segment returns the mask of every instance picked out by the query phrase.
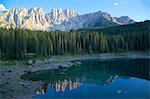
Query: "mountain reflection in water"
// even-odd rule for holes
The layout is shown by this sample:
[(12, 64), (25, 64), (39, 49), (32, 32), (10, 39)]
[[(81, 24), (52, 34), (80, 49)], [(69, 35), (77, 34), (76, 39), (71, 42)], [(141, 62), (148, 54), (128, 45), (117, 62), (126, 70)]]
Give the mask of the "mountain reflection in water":
[(54, 88), (56, 92), (60, 92), (60, 91), (64, 92), (66, 90), (64, 89), (69, 89), (70, 91), (77, 88), (81, 85), (79, 81), (68, 81), (65, 79), (62, 81), (58, 80), (60, 81), (53, 83), (49, 82), (41, 84), (41, 86), (37, 89), (36, 94), (45, 94), (46, 92), (46, 88), (49, 87)]
[(126, 95), (120, 94), (120, 97), (127, 97), (132, 96), (132, 99), (139, 97), (143, 97), (147, 99), (149, 96), (149, 79), (150, 81), (149, 72), (149, 65), (150, 59), (117, 59), (113, 60), (102, 61), (98, 60), (89, 60), (81, 61), (81, 65), (75, 65), (69, 68), (63, 69), (48, 70), (44, 71), (35, 72), (29, 75), (27, 74), (22, 76), (23, 79), (35, 81), (41, 81), (43, 82), (36, 92), (36, 94), (47, 94), (50, 96), (44, 95), (46, 96), (35, 96), (41, 99), (44, 97), (59, 96), (63, 97), (61, 96), (68, 97), (66, 96), (75, 97), (81, 97), (81, 96), (85, 97), (92, 96), (96, 96), (100, 98), (109, 96), (110, 97), (118, 97), (118, 93), (120, 93), (125, 92), (123, 93)]

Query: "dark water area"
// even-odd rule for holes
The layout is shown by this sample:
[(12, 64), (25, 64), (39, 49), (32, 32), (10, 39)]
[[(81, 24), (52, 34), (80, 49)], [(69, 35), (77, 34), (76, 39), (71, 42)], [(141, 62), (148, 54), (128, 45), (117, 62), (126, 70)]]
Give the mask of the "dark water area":
[(35, 72), (29, 75), (23, 75), (22, 78), (28, 80), (37, 81), (41, 81), (42, 83), (37, 90), (33, 98), (36, 99), (52, 99), (56, 98), (71, 99), (149, 99), (150, 97), (149, 95), (150, 91), (150, 59), (114, 59), (112, 60), (103, 61), (99, 60), (87, 60), (81, 61), (80, 60), (81, 64), (77, 64), (69, 68), (63, 69), (48, 70), (44, 71)]

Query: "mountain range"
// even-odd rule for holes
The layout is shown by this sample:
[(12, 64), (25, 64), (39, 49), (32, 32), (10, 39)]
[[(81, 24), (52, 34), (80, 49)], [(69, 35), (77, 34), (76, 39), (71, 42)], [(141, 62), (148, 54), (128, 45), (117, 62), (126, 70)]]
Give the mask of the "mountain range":
[(42, 8), (35, 7), (30, 9), (20, 8), (15, 8), (4, 11), (0, 13), (0, 27), (7, 28), (17, 28), (33, 30), (53, 31), (58, 30), (64, 31), (68, 31), (72, 29), (77, 29), (91, 27), (108, 27), (116, 25), (120, 25), (131, 24), (135, 22), (135, 21), (131, 19), (127, 16), (122, 16), (118, 18), (117, 17), (113, 17), (109, 14), (105, 12), (99, 11), (97, 12), (80, 15), (80, 14), (72, 10), (68, 9), (63, 10), (61, 9), (53, 9), (48, 13), (44, 13), (44, 10), (43, 12)]

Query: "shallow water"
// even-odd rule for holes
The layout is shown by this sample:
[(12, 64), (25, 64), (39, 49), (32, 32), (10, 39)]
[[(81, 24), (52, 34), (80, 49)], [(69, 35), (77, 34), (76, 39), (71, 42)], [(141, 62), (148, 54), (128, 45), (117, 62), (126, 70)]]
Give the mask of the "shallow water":
[(149, 97), (150, 84), (149, 71), (150, 68), (149, 63), (150, 59), (115, 59), (111, 60), (104, 61), (96, 60), (89, 60), (81, 61), (81, 64), (78, 64), (66, 69), (59, 69), (43, 71), (35, 72), (30, 75), (24, 75), (21, 77), (27, 80), (40, 81), (44, 82), (39, 86), (33, 98), (38, 99), (62, 98), (68, 98), (75, 99), (73, 98), (82, 99), (84, 98), (87, 99), (91, 98), (106, 99), (148, 99)]

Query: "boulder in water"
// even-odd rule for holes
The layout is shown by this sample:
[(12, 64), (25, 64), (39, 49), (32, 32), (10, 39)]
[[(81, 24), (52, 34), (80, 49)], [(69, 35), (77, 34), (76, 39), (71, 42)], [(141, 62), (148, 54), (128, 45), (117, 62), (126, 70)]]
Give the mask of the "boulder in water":
[(27, 63), (27, 65), (33, 65), (33, 61), (32, 60), (28, 60)]

